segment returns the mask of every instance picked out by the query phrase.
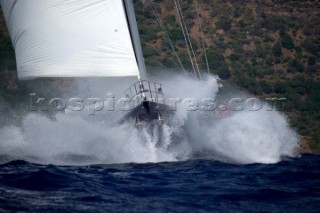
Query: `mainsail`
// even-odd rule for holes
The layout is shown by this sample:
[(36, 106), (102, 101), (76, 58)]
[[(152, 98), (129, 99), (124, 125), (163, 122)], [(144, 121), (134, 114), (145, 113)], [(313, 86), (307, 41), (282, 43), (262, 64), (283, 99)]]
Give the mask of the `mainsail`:
[(143, 70), (141, 75), (138, 67), (141, 67), (141, 57), (138, 57), (136, 51), (141, 49), (140, 44), (135, 45), (137, 37), (137, 28), (128, 25), (136, 24), (132, 17), (135, 18), (132, 8), (132, 0), (14, 0), (1, 0), (1, 5), (16, 54), (17, 67), (19, 80), (23, 80), (42, 77), (117, 77), (130, 76), (139, 78), (145, 78)]

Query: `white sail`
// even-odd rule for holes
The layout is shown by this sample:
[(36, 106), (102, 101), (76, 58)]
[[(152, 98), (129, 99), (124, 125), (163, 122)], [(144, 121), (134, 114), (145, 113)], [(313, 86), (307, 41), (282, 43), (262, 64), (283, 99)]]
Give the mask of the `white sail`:
[(135, 76), (139, 77), (139, 70), (131, 39), (124, 5), (122, 0), (1, 0), (1, 5), (15, 50), (17, 63), (18, 75), (21, 80), (33, 78), (46, 77), (91, 77), (112, 76), (116, 77), (127, 76)]

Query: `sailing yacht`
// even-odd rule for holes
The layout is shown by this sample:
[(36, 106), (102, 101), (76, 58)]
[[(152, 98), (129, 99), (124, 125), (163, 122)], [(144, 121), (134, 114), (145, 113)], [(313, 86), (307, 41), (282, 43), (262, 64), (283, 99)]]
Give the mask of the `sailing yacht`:
[(18, 77), (22, 81), (36, 78), (65, 77), (79, 78), (84, 77), (90, 77), (108, 78), (105, 88), (106, 92), (112, 92), (118, 81), (125, 81), (127, 85), (123, 90), (130, 103), (134, 105), (133, 110), (126, 115), (124, 120), (132, 119), (136, 125), (155, 121), (161, 125), (164, 121), (164, 115), (168, 108), (164, 101), (163, 89), (161, 84), (149, 81), (146, 70), (132, 0), (47, 0), (43, 1), (35, 0), (0, 0), (6, 22), (15, 51), (16, 56)]

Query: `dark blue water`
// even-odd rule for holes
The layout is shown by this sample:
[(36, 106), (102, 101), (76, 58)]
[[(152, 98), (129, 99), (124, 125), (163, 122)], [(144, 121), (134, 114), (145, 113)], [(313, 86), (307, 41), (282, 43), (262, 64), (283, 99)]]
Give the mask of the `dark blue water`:
[(282, 212), (320, 212), (320, 156), (305, 155), (300, 158), (285, 160), (277, 164), (265, 165), (261, 164), (241, 165), (227, 164), (211, 160), (195, 160), (183, 162), (151, 164), (132, 164), (77, 167), (68, 167), (36, 165), (21, 161), (16, 161), (0, 166), (0, 212)]

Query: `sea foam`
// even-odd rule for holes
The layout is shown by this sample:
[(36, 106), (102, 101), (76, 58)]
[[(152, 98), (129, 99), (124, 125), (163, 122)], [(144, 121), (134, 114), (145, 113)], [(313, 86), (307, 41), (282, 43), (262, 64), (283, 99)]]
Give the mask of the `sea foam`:
[[(13, 160), (25, 160), (30, 162), (44, 164), (73, 165), (108, 164), (133, 162), (139, 163), (188, 160), (195, 158), (210, 158), (226, 162), (246, 164), (253, 163), (275, 163), (281, 161), (282, 157), (296, 157), (299, 139), (297, 135), (289, 126), (287, 119), (284, 114), (274, 110), (270, 111), (262, 109), (254, 111), (246, 110), (230, 112), (219, 111), (219, 102), (215, 111), (203, 111), (200, 106), (198, 110), (191, 110), (180, 102), (176, 104), (175, 119), (175, 125), (171, 127), (164, 125), (162, 131), (154, 129), (152, 133), (143, 129), (137, 129), (132, 122), (120, 124), (116, 121), (122, 117), (118, 114), (115, 119), (108, 119), (108, 113), (104, 114), (104, 119), (88, 119), (88, 115), (73, 113), (58, 113), (53, 120), (35, 112), (25, 116), (21, 126), (6, 126), (0, 130), (1, 139), (0, 148), (1, 163)], [(164, 78), (156, 79), (162, 82), (164, 91), (168, 99), (173, 98), (184, 100), (190, 98), (200, 101), (206, 98), (216, 99), (219, 91), (219, 84), (216, 77), (208, 76), (203, 80), (197, 80), (184, 76), (178, 75), (169, 79)], [(101, 111), (97, 116), (101, 118)], [(157, 143), (161, 139), (161, 144)]]

